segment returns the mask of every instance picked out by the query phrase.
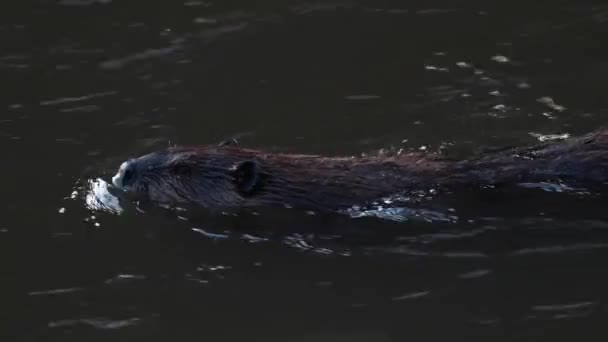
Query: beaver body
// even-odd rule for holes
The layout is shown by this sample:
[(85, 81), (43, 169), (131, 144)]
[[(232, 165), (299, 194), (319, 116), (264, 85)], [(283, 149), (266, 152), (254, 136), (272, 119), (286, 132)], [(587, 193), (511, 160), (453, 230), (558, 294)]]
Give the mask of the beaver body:
[(134, 193), (162, 203), (189, 203), (212, 208), (233, 207), (276, 206), (318, 210), (339, 210), (399, 193), (421, 189), (510, 184), (557, 180), (596, 183), (608, 183), (608, 131), (600, 131), (583, 137), (484, 154), (461, 160), (452, 160), (413, 153), (387, 157), (328, 157), (313, 155), (275, 154), (228, 145), (222, 146), (187, 147), (171, 148), (124, 162), (113, 180), (115, 186), (127, 192)]

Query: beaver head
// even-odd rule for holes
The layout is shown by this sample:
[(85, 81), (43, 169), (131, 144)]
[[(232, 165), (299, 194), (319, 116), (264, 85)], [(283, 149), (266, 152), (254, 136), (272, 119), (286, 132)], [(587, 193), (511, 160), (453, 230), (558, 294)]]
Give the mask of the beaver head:
[(260, 184), (261, 174), (258, 162), (244, 153), (221, 153), (216, 149), (209, 148), (203, 149), (170, 148), (164, 151), (152, 153), (123, 162), (117, 173), (112, 179), (113, 184), (118, 188), (130, 193), (144, 195), (155, 201), (166, 203), (179, 202), (195, 202), (200, 205), (208, 207), (219, 206), (241, 206), (246, 198), (252, 195)]
[(409, 185), (419, 183), (419, 176), (429, 169), (421, 164), (409, 171), (402, 163), (390, 158), (325, 157), (309, 155), (275, 154), (229, 146), (212, 146), (197, 148), (173, 148), (149, 154), (124, 162), (112, 180), (116, 187), (130, 193), (143, 195), (152, 200), (165, 203), (191, 203), (206, 207), (279, 206), (318, 210), (332, 210), (345, 208), (404, 190)]

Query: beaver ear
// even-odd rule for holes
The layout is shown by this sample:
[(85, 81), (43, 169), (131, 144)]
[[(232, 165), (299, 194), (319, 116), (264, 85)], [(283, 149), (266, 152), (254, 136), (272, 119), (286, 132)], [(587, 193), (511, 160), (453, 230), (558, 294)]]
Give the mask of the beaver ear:
[(244, 161), (239, 163), (232, 167), (233, 174), (237, 189), (244, 196), (250, 196), (259, 186), (259, 181), (260, 177), (259, 166), (256, 161)]
[(219, 143), (218, 145), (219, 147), (224, 146), (237, 146), (239, 144), (237, 140), (235, 138), (231, 138), (231, 139), (226, 140)]

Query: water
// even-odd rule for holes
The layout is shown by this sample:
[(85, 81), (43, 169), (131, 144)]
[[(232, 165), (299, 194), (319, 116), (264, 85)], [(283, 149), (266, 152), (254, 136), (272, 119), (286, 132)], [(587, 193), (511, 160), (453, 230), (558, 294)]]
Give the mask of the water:
[(144, 207), (115, 198), (103, 185), (124, 159), (170, 145), (214, 143), (237, 136), (243, 145), (273, 151), (348, 155), (404, 148), (465, 154), (485, 148), (529, 143), (592, 131), (608, 121), (608, 100), (606, 96), (608, 5), (569, 1), (537, 2), (361, 1), (319, 2), (289, 1), (237, 1), (139, 2), (70, 0), (13, 2), (2, 9), (0, 66), (1, 84), (0, 150), (5, 162), (1, 170), (4, 204), (0, 208), (0, 316), (1, 341), (265, 340), (270, 341), (537, 341), (606, 340), (608, 219), (604, 206), (606, 197), (596, 189), (580, 189), (564, 184), (526, 184), (519, 190), (457, 193), (437, 199), (424, 194), (409, 207), (394, 209), (385, 203), (353, 216), (273, 211), (253, 213), (219, 213)]

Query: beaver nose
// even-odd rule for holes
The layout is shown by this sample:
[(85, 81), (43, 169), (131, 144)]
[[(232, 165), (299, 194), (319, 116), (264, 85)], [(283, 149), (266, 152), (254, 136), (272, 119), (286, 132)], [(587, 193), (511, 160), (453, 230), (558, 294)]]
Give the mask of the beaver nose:
[(116, 175), (112, 177), (112, 183), (118, 188), (124, 190), (134, 178), (135, 172), (135, 164), (133, 160), (129, 160), (122, 163)]

